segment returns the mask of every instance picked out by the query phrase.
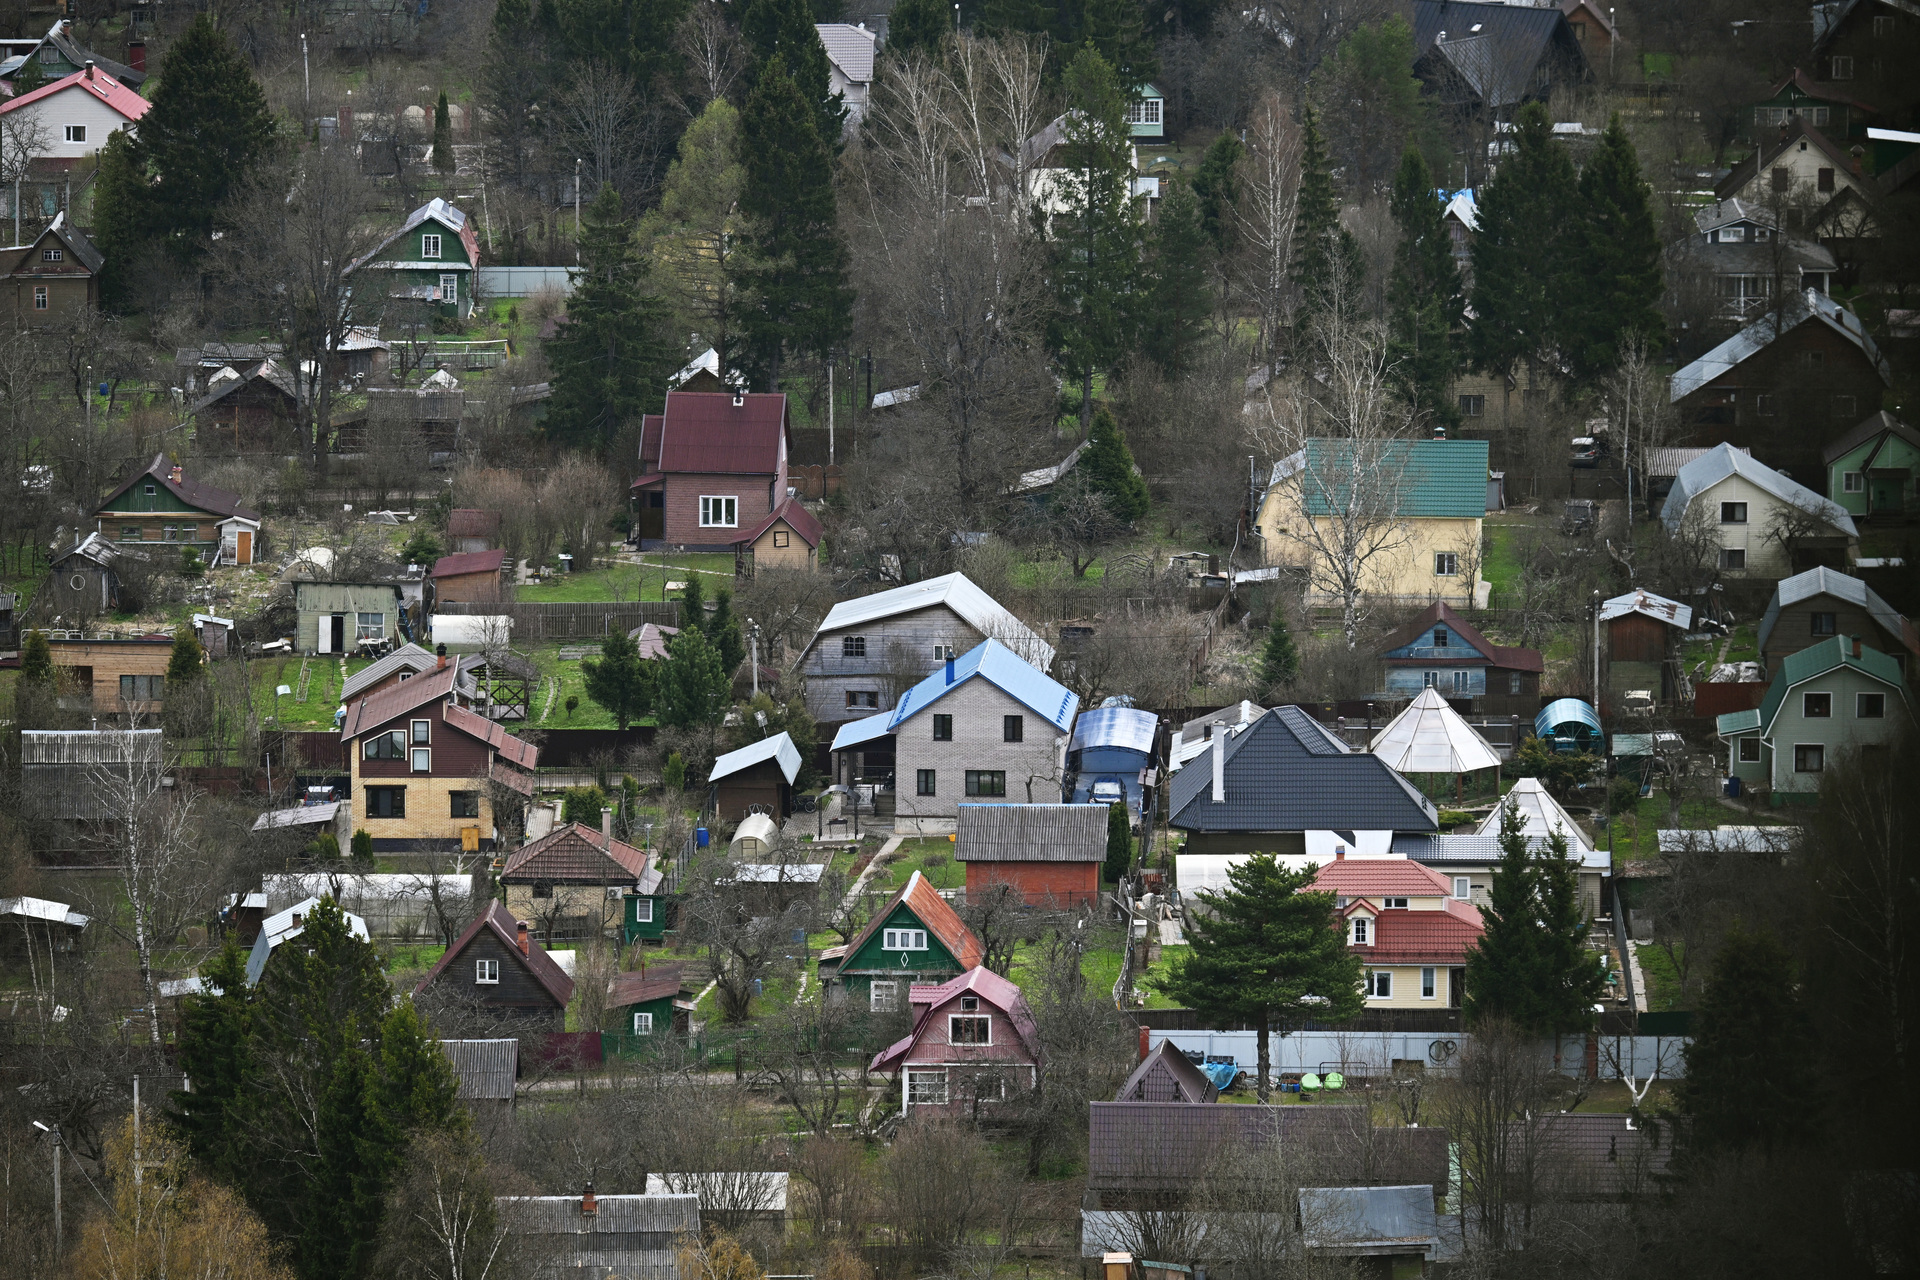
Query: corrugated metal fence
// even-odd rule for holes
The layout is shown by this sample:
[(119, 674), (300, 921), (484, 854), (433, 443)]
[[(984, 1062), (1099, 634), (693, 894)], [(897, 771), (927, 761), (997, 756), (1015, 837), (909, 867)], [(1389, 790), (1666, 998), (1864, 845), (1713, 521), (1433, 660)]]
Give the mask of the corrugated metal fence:
[(477, 292), (482, 297), (527, 297), (546, 289), (554, 289), (569, 297), (573, 290), (572, 269), (564, 267), (522, 267), (482, 267), (477, 270)]
[(675, 602), (625, 602), (621, 603), (553, 602), (503, 604), (491, 602), (439, 602), (434, 612), (452, 616), (512, 616), (514, 641), (516, 645), (554, 639), (601, 639), (614, 634), (623, 634), (645, 623), (668, 626), (678, 625), (681, 607)]

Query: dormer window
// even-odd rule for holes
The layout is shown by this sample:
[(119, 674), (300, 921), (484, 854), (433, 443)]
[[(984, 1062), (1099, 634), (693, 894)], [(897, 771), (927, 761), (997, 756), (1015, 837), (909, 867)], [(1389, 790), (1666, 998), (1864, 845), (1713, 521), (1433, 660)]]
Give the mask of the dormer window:
[(1351, 937), (1350, 941), (1352, 945), (1370, 945), (1370, 920), (1365, 917), (1354, 917), (1351, 922)]
[(423, 259), (440, 259), (442, 255), (442, 237), (437, 234), (428, 234), (422, 235), (421, 246), (421, 255)]

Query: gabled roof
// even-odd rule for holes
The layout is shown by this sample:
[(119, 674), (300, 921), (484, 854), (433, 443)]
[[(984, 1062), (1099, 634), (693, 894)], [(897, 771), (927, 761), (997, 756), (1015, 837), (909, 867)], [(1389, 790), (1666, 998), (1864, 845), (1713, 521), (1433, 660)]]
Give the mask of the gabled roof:
[(56, 567), (74, 557), (84, 559), (103, 567), (111, 567), (118, 558), (118, 553), (111, 541), (96, 530), (87, 533), (69, 548), (52, 556), (49, 564)]
[[(1685, 466), (1710, 452), (1713, 447), (1673, 446), (1656, 446), (1642, 451), (1642, 471), (1649, 477), (1672, 479)], [(1739, 452), (1751, 454), (1751, 448), (1741, 447)]]
[[(347, 267), (349, 274), (370, 264), (385, 265), (376, 261), (385, 250), (428, 220), (436, 221), (455, 234), (467, 250), (469, 264), (478, 264), (480, 257), (477, 236), (470, 218), (441, 197), (435, 197), (411, 213), (402, 225), (378, 244), (374, 249)], [(450, 260), (448, 266), (462, 265)]]
[(1534, 69), (1547, 54), (1559, 28), (1567, 24), (1559, 8), (1459, 2), (1455, 0), (1416, 0), (1412, 7), (1416, 64), (1432, 52), (1442, 32), (1447, 36), (1440, 53), (1490, 106), (1504, 106), (1519, 100), (1534, 82)]
[(1694, 499), (1735, 474), (1784, 503), (1823, 520), (1850, 537), (1857, 537), (1857, 528), (1850, 514), (1827, 498), (1727, 444), (1723, 443), (1680, 470), (1662, 509), (1661, 518), (1670, 531), (1678, 529)]
[(1797, 116), (1780, 131), (1771, 145), (1763, 144), (1734, 166), (1715, 188), (1715, 199), (1724, 199), (1737, 195), (1770, 167), (1775, 159), (1803, 138), (1823, 154), (1831, 163), (1837, 175), (1851, 187), (1856, 178), (1851, 157), (1820, 130)]
[(1783, 608), (1820, 596), (1829, 596), (1858, 606), (1866, 611), (1883, 630), (1910, 650), (1920, 653), (1920, 644), (1910, 623), (1861, 579), (1822, 566), (1780, 581), (1777, 585), (1758, 630), (1757, 644), (1764, 653), (1769, 638)]
[(1458, 647), (1472, 652), (1462, 652), (1457, 659), (1447, 659), (1443, 661), (1491, 662), (1496, 647), (1470, 623), (1444, 602), (1436, 602), (1388, 635), (1381, 643), (1378, 650), (1389, 664), (1400, 662), (1432, 666), (1434, 659), (1412, 658), (1396, 659), (1390, 656), (1394, 651), (1408, 646), (1434, 625), (1443, 625), (1464, 644)]
[(1331, 1104), (1300, 1106), (1095, 1101), (1089, 1104), (1090, 1127), (1087, 1184), (1094, 1191), (1188, 1191), (1216, 1167), (1220, 1150), (1242, 1146), (1258, 1151), (1291, 1150), (1309, 1153), (1328, 1181), (1382, 1182), (1444, 1188), (1448, 1181), (1449, 1132), (1443, 1126), (1376, 1128), (1362, 1106)]
[(1083, 711), (1076, 722), (1070, 747), (1072, 751), (1108, 747), (1151, 753), (1157, 736), (1158, 720), (1154, 713), (1133, 707), (1105, 705)]
[(1460, 221), (1468, 231), (1477, 231), (1477, 204), (1475, 190), (1471, 188), (1464, 188), (1453, 192), (1448, 198), (1443, 213), (1443, 220), (1450, 217)]
[(1044, 669), (1051, 664), (1055, 650), (1015, 616), (959, 572), (836, 603), (817, 628), (809, 648), (825, 634), (862, 626), (895, 616), (934, 607), (946, 607), (981, 634), (998, 640), (1034, 666)]
[(986, 1001), (1004, 1015), (1035, 1062), (1043, 1060), (1043, 1050), (1036, 1022), (1018, 986), (991, 970), (977, 964), (966, 972), (932, 989), (913, 992), (912, 1002), (920, 1007), (913, 1030), (908, 1035), (877, 1054), (867, 1069), (871, 1072), (882, 1072), (897, 1068), (911, 1056), (914, 1049), (929, 1031), (938, 1028), (934, 1020), (938, 1009), (959, 996), (972, 995)]
[(678, 996), (683, 986), (682, 970), (677, 966), (648, 967), (644, 972), (624, 972), (616, 974), (611, 983), (607, 1003), (607, 1009), (618, 1009)]
[(1641, 614), (1684, 631), (1690, 626), (1692, 614), (1690, 607), (1654, 594), (1637, 587), (1634, 591), (1603, 601), (1599, 616), (1603, 622), (1634, 614)]
[(933, 885), (916, 869), (906, 882), (880, 910), (876, 911), (865, 928), (844, 949), (842, 956), (849, 959), (857, 955), (886, 922), (895, 910), (903, 906), (936, 938), (964, 970), (974, 969), (983, 963), (985, 956), (980, 942)]
[(456, 1098), (470, 1100), (511, 1100), (515, 1095), (518, 1066), (518, 1039), (492, 1039), (442, 1040), (440, 1044), (452, 1064), (458, 1082)]
[[(305, 921), (322, 900), (318, 897), (310, 896), (263, 920), (246, 965), (246, 980), (249, 986), (257, 985), (274, 948), (304, 933)], [(364, 941), (371, 940), (365, 919), (353, 913), (342, 911), (342, 915), (352, 935)]]
[(708, 781), (712, 783), (767, 760), (776, 761), (788, 784), (792, 784), (797, 776), (802, 763), (800, 754), (787, 731), (778, 734), (720, 756), (713, 763)]
[(350, 702), (341, 726), (342, 741), (349, 741), (421, 706), (448, 697), (453, 693), (459, 675), (457, 664), (450, 661), (445, 668), (425, 673), (376, 692), (355, 702)]
[(753, 393), (737, 396), (731, 394), (675, 391), (667, 393), (660, 446), (659, 467), (662, 472), (675, 473), (760, 475), (777, 472), (783, 441), (788, 431), (787, 400), (783, 393)]
[(787, 498), (759, 521), (734, 539), (735, 545), (754, 542), (777, 522), (785, 522), (810, 547), (817, 547), (823, 535), (823, 529), (818, 520), (795, 498)]
[[(1395, 855), (1410, 857), (1425, 865), (1449, 871), (1475, 867), (1491, 867), (1497, 864), (1502, 854), (1497, 834), (1451, 834), (1435, 833), (1396, 833), (1390, 847)], [(1570, 842), (1567, 853), (1568, 861), (1578, 863), (1583, 870), (1606, 872), (1612, 865), (1608, 851), (1584, 848), (1576, 842)], [(1547, 838), (1529, 833), (1525, 837), (1531, 851), (1537, 855), (1550, 848)]]
[(1676, 1148), (1676, 1129), (1671, 1121), (1625, 1113), (1549, 1111), (1539, 1116), (1539, 1125), (1530, 1136), (1523, 1121), (1509, 1121), (1510, 1142), (1525, 1143), (1551, 1165), (1564, 1187), (1592, 1197), (1652, 1193), (1667, 1173)]
[(1434, 830), (1438, 823), (1437, 811), (1429, 800), (1378, 757), (1355, 753), (1298, 707), (1272, 709), (1248, 727), (1227, 737), (1224, 744), (1225, 801), (1216, 804), (1211, 798), (1213, 771), (1205, 757), (1195, 758), (1173, 778), (1171, 786), (1169, 825), (1192, 831)]
[(1116, 1094), (1114, 1101), (1208, 1103), (1216, 1101), (1219, 1092), (1209, 1078), (1170, 1040), (1164, 1039), (1143, 1057)]
[[(1397, 475), (1397, 516), (1404, 518), (1479, 518), (1485, 516), (1489, 450), (1488, 442), (1463, 440), (1388, 440), (1378, 446), (1377, 454), (1363, 458), (1364, 469)], [(1348, 479), (1354, 466), (1352, 445), (1338, 439), (1307, 439), (1302, 450), (1292, 456), (1285, 478), (1276, 466), (1276, 482), (1300, 474), (1304, 508), (1310, 516), (1323, 516), (1348, 501)]]
[(530, 883), (539, 879), (566, 884), (630, 885), (660, 878), (651, 866), (651, 855), (626, 843), (603, 835), (598, 829), (572, 821), (511, 853), (499, 877), (502, 883)]
[(496, 549), (482, 551), (455, 553), (437, 559), (430, 572), (430, 576), (436, 578), (478, 573), (497, 573), (503, 570), (505, 562), (505, 550)]
[(56, 19), (36, 46), (28, 54), (7, 60), (5, 64), (0, 64), (0, 75), (13, 76), (27, 59), (38, 55), (40, 47), (50, 44), (59, 50), (65, 60), (75, 67), (83, 67), (86, 61), (92, 60), (98, 69), (103, 70), (126, 85), (138, 86), (148, 78), (148, 73), (134, 69), (114, 60), (106, 58), (81, 45), (68, 34), (72, 25), (71, 19), (62, 17)]
[(1351, 952), (1373, 965), (1410, 964), (1458, 965), (1464, 963), (1467, 952), (1484, 933), (1484, 921), (1478, 908), (1463, 900), (1447, 897), (1439, 910), (1381, 910), (1365, 899), (1352, 900), (1341, 914), (1345, 918), (1363, 912), (1373, 917), (1372, 943), (1350, 947)]
[(1734, 369), (1804, 323), (1817, 320), (1857, 347), (1875, 368), (1883, 381), (1891, 384), (1890, 366), (1858, 318), (1841, 304), (1809, 287), (1793, 297), (1777, 316), (1771, 311), (1670, 377), (1670, 402), (1675, 403)]
[(679, 628), (650, 623), (644, 623), (628, 633), (628, 638), (635, 641), (640, 657), (649, 660), (666, 658), (668, 654), (667, 646), (673, 636), (679, 634)]
[(417, 643), (409, 642), (348, 677), (342, 684), (340, 699), (342, 703), (350, 704), (365, 691), (397, 673), (407, 670), (417, 674), (434, 668), (437, 664), (437, 656)]
[(1384, 897), (1451, 897), (1451, 881), (1416, 861), (1402, 857), (1338, 858), (1320, 866), (1310, 887), (1312, 892), (1329, 893), (1348, 899), (1378, 899)]
[(1082, 804), (962, 804), (957, 806), (954, 860), (992, 862), (1104, 862), (1109, 819), (1107, 806)]
[[(91, 272), (98, 272), (104, 263), (104, 257), (87, 236), (67, 220), (67, 211), (61, 210), (39, 236), (29, 242), (29, 247), (36, 246), (44, 239), (50, 236), (61, 242), (73, 256), (77, 260)], [(30, 254), (28, 260), (18, 269), (25, 274), (33, 259)]]
[(258, 383), (264, 383), (279, 391), (288, 401), (297, 403), (299, 397), (297, 385), (292, 376), (272, 357), (236, 369), (227, 365), (238, 376), (228, 377), (217, 374), (210, 380), (208, 393), (192, 404), (187, 411), (192, 414), (199, 414), (245, 387)]
[(1763, 733), (1771, 733), (1775, 718), (1788, 695), (1794, 687), (1844, 668), (1849, 668), (1889, 686), (1904, 701), (1908, 700), (1902, 673), (1894, 658), (1862, 644), (1856, 654), (1852, 640), (1845, 636), (1835, 636), (1786, 657), (1778, 674), (1770, 684), (1759, 708), (1759, 724)]
[(1476, 835), (1498, 837), (1501, 829), (1501, 814), (1506, 804), (1517, 805), (1523, 824), (1523, 834), (1548, 840), (1557, 831), (1566, 838), (1570, 853), (1584, 854), (1593, 850), (1594, 846), (1583, 830), (1537, 778), (1522, 778), (1516, 782), (1500, 808), (1496, 808), (1480, 825)]
[(1410, 704), (1375, 736), (1368, 750), (1400, 773), (1462, 773), (1500, 766), (1501, 756), (1432, 688), (1423, 688)]
[(815, 28), (831, 62), (854, 84), (869, 84), (873, 81), (878, 34), (864, 26), (845, 23), (817, 23)]
[(1361, 1255), (1436, 1252), (1442, 1244), (1431, 1185), (1408, 1186), (1328, 1187), (1301, 1188), (1298, 1193), (1299, 1215), (1305, 1229), (1302, 1242), (1307, 1249)]
[(90, 924), (90, 917), (74, 910), (69, 904), (30, 896), (19, 896), (0, 899), (0, 919), (25, 921), (30, 920), (63, 925), (83, 930)]
[(172, 467), (164, 453), (159, 453), (144, 470), (128, 479), (95, 508), (99, 512), (111, 511), (113, 502), (129, 491), (136, 484), (151, 479), (164, 486), (183, 502), (200, 510), (223, 516), (237, 516), (254, 521), (262, 519), (259, 513), (241, 505), (238, 496), (208, 484), (187, 478), (184, 473), (178, 481), (171, 478)]
[(1830, 464), (1867, 442), (1883, 435), (1897, 437), (1916, 449), (1920, 449), (1920, 433), (1889, 412), (1881, 410), (1875, 412), (1838, 440), (1824, 449), (1822, 454), (1823, 462)]
[(957, 658), (949, 660), (903, 694), (889, 715), (890, 732), (972, 678), (983, 679), (1018, 701), (1063, 733), (1071, 729), (1079, 703), (1078, 695), (1031, 666), (998, 640), (989, 638)]
[(0, 106), (0, 117), (34, 103), (47, 101), (58, 95), (81, 93), (107, 107), (130, 122), (138, 122), (150, 107), (150, 102), (101, 68), (96, 61), (96, 67), (72, 73), (23, 95), (10, 99)]
[(415, 988), (415, 996), (423, 995), (482, 931), (490, 931), (517, 962), (521, 964), (557, 1005), (563, 1007), (570, 1002), (574, 981), (529, 932), (529, 950), (524, 954), (520, 953), (518, 935), (519, 923), (502, 903), (494, 901), (485, 912), (470, 923), (453, 945), (448, 948)]
[(1877, 109), (1871, 105), (1849, 96), (1836, 85), (1830, 82), (1817, 82), (1796, 66), (1789, 75), (1772, 88), (1766, 98), (1777, 98), (1791, 87), (1797, 89), (1808, 98), (1821, 102), (1845, 104), (1870, 114), (1877, 113)]

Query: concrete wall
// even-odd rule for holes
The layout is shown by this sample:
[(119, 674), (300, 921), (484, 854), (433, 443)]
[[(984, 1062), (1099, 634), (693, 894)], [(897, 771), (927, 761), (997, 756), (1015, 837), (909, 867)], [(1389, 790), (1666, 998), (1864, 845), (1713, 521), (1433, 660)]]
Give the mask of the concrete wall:
[[(1394, 1062), (1421, 1062), (1427, 1071), (1445, 1071), (1458, 1064), (1458, 1055), (1471, 1039), (1470, 1033), (1304, 1032), (1270, 1038), (1270, 1068), (1274, 1075), (1335, 1070), (1354, 1076), (1391, 1074)], [(1616, 1061), (1641, 1079), (1658, 1069), (1662, 1079), (1682, 1079), (1685, 1064), (1680, 1051), (1688, 1041), (1680, 1036), (1600, 1036), (1602, 1078), (1614, 1078)], [(1201, 1050), (1210, 1058), (1230, 1059), (1249, 1073), (1258, 1067), (1257, 1034), (1251, 1031), (1150, 1031), (1150, 1048), (1169, 1040), (1183, 1050)], [(1585, 1062), (1585, 1037), (1568, 1036), (1559, 1044), (1562, 1073), (1577, 1074)], [(1543, 1039), (1540, 1052), (1550, 1055), (1555, 1047)]]

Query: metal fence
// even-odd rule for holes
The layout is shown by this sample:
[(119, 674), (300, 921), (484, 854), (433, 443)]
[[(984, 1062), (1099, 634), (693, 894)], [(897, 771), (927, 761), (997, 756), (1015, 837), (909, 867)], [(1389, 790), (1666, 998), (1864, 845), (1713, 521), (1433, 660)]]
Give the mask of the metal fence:
[(573, 268), (561, 267), (480, 267), (476, 275), (476, 291), (482, 298), (522, 298), (550, 289), (558, 291), (568, 297), (573, 293)]
[(435, 613), (450, 616), (509, 616), (513, 619), (512, 634), (516, 645), (555, 639), (582, 639), (598, 641), (614, 634), (624, 634), (645, 623), (674, 627), (679, 624), (680, 608), (678, 602), (529, 602), (513, 603), (481, 602), (440, 602), (435, 605)]

